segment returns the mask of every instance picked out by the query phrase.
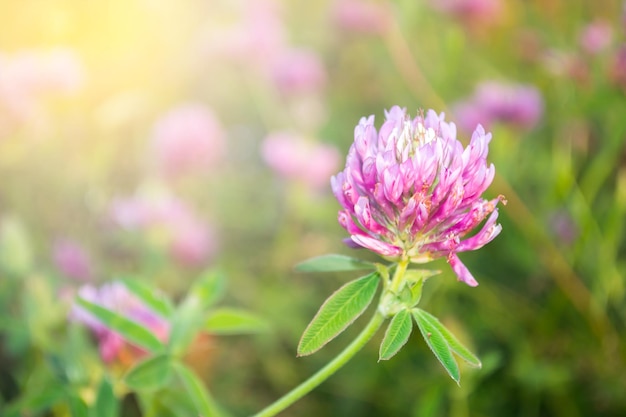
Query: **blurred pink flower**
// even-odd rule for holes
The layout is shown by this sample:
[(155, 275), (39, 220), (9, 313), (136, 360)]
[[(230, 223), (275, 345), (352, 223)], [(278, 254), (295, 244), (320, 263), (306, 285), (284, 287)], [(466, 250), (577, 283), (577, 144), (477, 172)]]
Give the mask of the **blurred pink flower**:
[(340, 157), (338, 150), (334, 146), (308, 141), (302, 137), (286, 132), (275, 132), (268, 135), (262, 143), (262, 155), (266, 163), (278, 174), (286, 178), (303, 182), (313, 189), (320, 189), (327, 186), (329, 177), (339, 167)]
[(596, 21), (584, 27), (579, 36), (579, 43), (584, 51), (592, 55), (600, 53), (608, 48), (612, 41), (613, 34), (611, 26), (607, 22), (601, 21)]
[[(81, 287), (78, 292), (78, 296), (88, 301), (116, 312), (142, 325), (148, 329), (161, 340), (165, 341), (168, 337), (169, 331), (169, 324), (166, 319), (162, 317), (145, 305), (136, 297), (120, 282), (111, 282), (98, 287), (87, 285)], [(97, 338), (102, 359), (108, 363), (120, 360), (125, 360), (128, 355), (138, 358), (145, 353), (137, 347), (133, 346), (120, 335), (106, 326), (98, 319), (77, 304), (74, 304), (70, 313), (70, 319), (86, 325)]]
[(433, 8), (451, 16), (470, 26), (490, 25), (496, 22), (502, 17), (503, 11), (503, 6), (501, 0), (429, 0), (429, 3)]
[(488, 128), (494, 123), (502, 123), (509, 124), (522, 129), (531, 129), (538, 123), (543, 113), (543, 100), (539, 91), (533, 86), (520, 84), (502, 83), (489, 80), (478, 85), (472, 97), (466, 100), (456, 103), (453, 107), (459, 126), (466, 131), (473, 131), (479, 123)]
[(42, 100), (55, 95), (68, 95), (76, 92), (84, 85), (85, 71), (79, 56), (70, 48), (58, 48), (49, 50), (24, 50), (11, 55), (0, 53), (0, 113), (12, 120), (23, 122), (33, 118), (41, 112)]
[(52, 255), (54, 263), (58, 270), (65, 276), (78, 281), (90, 281), (93, 277), (92, 263), (88, 254), (83, 247), (76, 242), (68, 239), (60, 239), (55, 242), (53, 248)]
[(196, 218), (189, 218), (178, 219), (175, 233), (173, 233), (171, 247), (172, 256), (182, 265), (193, 266), (201, 265), (207, 261), (216, 251), (216, 238), (212, 230)]
[(215, 54), (240, 64), (245, 67), (250, 67), (264, 72), (269, 71), (272, 62), (284, 49), (287, 43), (284, 25), (280, 11), (280, 5), (274, 0), (247, 0), (243, 5), (229, 25), (217, 25), (208, 32), (204, 48), (207, 52)]
[(327, 80), (327, 76), (325, 68), (319, 56), (312, 51), (301, 49), (291, 49), (286, 51), (275, 59), (272, 72), (273, 79), (279, 91), (286, 95), (292, 95), (312, 93), (318, 92), (324, 88)]
[(169, 196), (161, 195), (156, 197), (140, 196), (114, 200), (111, 206), (111, 216), (113, 221), (122, 228), (131, 231), (143, 232), (147, 234), (151, 231), (159, 232), (164, 236), (172, 257), (181, 264), (185, 266), (193, 267), (202, 265), (210, 260), (217, 250), (217, 239), (213, 230), (186, 204), (182, 200)]
[(384, 32), (389, 26), (391, 17), (387, 8), (379, 3), (363, 0), (334, 0), (332, 7), (332, 17), (335, 24), (344, 31), (367, 34), (379, 34)]
[(191, 103), (174, 108), (164, 115), (155, 125), (151, 141), (152, 151), (158, 167), (161, 172), (170, 177), (176, 177), (184, 174), (208, 172), (215, 164), (222, 159), (225, 153), (225, 140), (222, 126), (212, 111), (204, 105)]

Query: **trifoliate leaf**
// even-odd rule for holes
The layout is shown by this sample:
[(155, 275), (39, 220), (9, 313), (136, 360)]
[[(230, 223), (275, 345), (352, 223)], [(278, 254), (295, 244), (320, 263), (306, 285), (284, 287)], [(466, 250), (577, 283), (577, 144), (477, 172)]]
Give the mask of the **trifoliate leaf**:
[(379, 352), (379, 360), (387, 360), (394, 356), (407, 342), (410, 336), (412, 329), (412, 320), (409, 311), (405, 309), (398, 312), (391, 320), (383, 338)]
[(377, 272), (376, 272), (355, 280), (344, 285), (329, 297), (323, 304), (302, 335), (298, 348), (298, 356), (304, 356), (314, 353), (343, 331), (363, 313), (374, 297), (380, 280)]
[(446, 340), (437, 327), (433, 325), (423, 313), (425, 313), (423, 310), (416, 308), (412, 310), (413, 315), (423, 337), (430, 349), (446, 370), (452, 379), (458, 384), (460, 380), (460, 374), (459, 369), (451, 349)]

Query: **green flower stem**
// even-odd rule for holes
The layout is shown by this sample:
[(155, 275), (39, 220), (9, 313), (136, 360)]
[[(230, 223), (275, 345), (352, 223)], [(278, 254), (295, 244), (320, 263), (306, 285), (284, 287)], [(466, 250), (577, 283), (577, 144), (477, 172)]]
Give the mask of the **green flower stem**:
[(381, 326), (386, 319), (377, 311), (367, 325), (355, 339), (337, 356), (330, 362), (316, 373), (298, 386), (270, 405), (253, 416), (254, 417), (269, 417), (274, 416), (288, 407), (311, 391), (327, 379), (346, 363), (371, 339)]
[(393, 277), (389, 289), (392, 293), (397, 294), (404, 279), (405, 274), (409, 264), (409, 259), (401, 259), (398, 263)]

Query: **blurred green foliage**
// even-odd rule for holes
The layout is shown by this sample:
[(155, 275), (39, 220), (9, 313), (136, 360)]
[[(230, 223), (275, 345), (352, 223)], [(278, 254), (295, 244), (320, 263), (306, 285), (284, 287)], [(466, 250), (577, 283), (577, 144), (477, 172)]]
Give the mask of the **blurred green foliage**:
[[(536, 85), (546, 102), (540, 125), (526, 131), (504, 124), (493, 125), (490, 158), (498, 174), (488, 193), (505, 195), (509, 204), (500, 209), (502, 235), (480, 251), (461, 255), (481, 285), (474, 289), (458, 283), (443, 260), (433, 264), (444, 273), (426, 282), (420, 305), (434, 314), (482, 359), (483, 369), (462, 369), (461, 387), (454, 384), (431, 355), (419, 334), (412, 334), (405, 348), (390, 360), (376, 363), (381, 335), (329, 381), (285, 412), (284, 416), (623, 416), (625, 411), (626, 331), (624, 218), (626, 209), (626, 102), (625, 67), (616, 67), (626, 37), (622, 3), (618, 1), (502, 1), (500, 13), (490, 20), (473, 20), (436, 11), (424, 1), (376, 2), (384, 29), (374, 33), (356, 33), (339, 29), (332, 18), (333, 2), (279, 2), (281, 21), (292, 45), (317, 51), (329, 74), (325, 88), (302, 101), (279, 95), (254, 66), (233, 62), (210, 51), (223, 43), (220, 28), (253, 2), (203, 1), (101, 1), (62, 0), (46, 2), (2, 2), (3, 20), (0, 36), (0, 81), (7, 58), (20, 51), (69, 45), (82, 59), (86, 74), (83, 88), (74, 95), (41, 99), (38, 116), (26, 120), (0, 119), (0, 184), (0, 409), (5, 416), (115, 416), (105, 404), (119, 404), (119, 416), (139, 416), (146, 409), (122, 382), (128, 367), (101, 362), (94, 339), (81, 326), (66, 319), (79, 283), (62, 274), (51, 255), (56, 238), (69, 237), (81, 243), (91, 256), (95, 284), (130, 275), (180, 301), (205, 267), (219, 266), (229, 278), (225, 302), (254, 312), (272, 325), (271, 331), (252, 336), (216, 336), (177, 369), (188, 387), (199, 376), (221, 406), (234, 415), (252, 414), (322, 367), (363, 325), (362, 318), (321, 352), (296, 360), (297, 340), (323, 300), (339, 286), (355, 278), (354, 273), (301, 274), (292, 267), (304, 259), (331, 252), (377, 260), (375, 256), (343, 247), (344, 232), (336, 222), (337, 205), (328, 188), (312, 193), (303, 183), (279, 177), (264, 163), (259, 150), (263, 137), (272, 130), (294, 130), (348, 152), (359, 117), (375, 114), (379, 126), (385, 109), (395, 105), (445, 111), (453, 121), (453, 103), (469, 95), (477, 84), (488, 79)], [(189, 203), (217, 228), (219, 251), (202, 265), (177, 265), (167, 254), (160, 235), (121, 232), (112, 227), (106, 216), (113, 198), (161, 187)], [(169, 182), (158, 176), (149, 161), (148, 142), (155, 122), (168, 109), (188, 101), (202, 102), (214, 110), (226, 130), (228, 153), (211, 174)], [(176, 389), (154, 394), (154, 415), (191, 415), (194, 402), (181, 395)], [(578, 41), (585, 26), (605, 21), (613, 33), (607, 48), (595, 54), (585, 53)], [(468, 132), (458, 132), (467, 144)]]

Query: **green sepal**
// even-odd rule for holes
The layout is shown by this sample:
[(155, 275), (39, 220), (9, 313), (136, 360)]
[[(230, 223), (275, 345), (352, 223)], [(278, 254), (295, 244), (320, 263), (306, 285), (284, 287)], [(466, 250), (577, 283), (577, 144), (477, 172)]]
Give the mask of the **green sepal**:
[(416, 283), (421, 280), (421, 281), (425, 281), (429, 278), (439, 274), (442, 272), (440, 270), (418, 269), (407, 269), (404, 275), (404, 279), (409, 282)]

